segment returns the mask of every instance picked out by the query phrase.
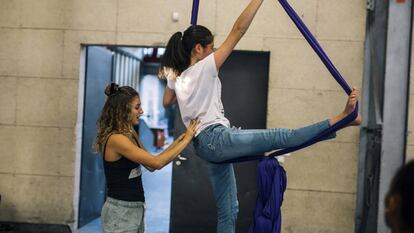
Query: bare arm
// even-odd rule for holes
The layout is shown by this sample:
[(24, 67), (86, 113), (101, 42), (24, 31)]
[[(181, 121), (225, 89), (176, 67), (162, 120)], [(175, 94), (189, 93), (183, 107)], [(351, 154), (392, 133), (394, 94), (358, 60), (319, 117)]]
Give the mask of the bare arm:
[(167, 85), (164, 92), (163, 101), (163, 106), (165, 107), (169, 107), (175, 103), (176, 101), (176, 96), (174, 90), (170, 89)]
[(158, 169), (158, 170), (162, 168), (176, 157), (191, 141), (195, 133), (197, 126), (198, 128), (199, 121), (193, 120), (190, 124), (185, 134), (181, 136), (170, 146), (164, 151), (157, 156), (153, 156), (145, 150), (138, 147), (129, 140), (126, 136), (119, 134), (115, 134), (110, 137), (108, 141), (108, 148), (132, 161), (136, 162), (152, 169)]
[(216, 51), (214, 55), (215, 61), (218, 70), (220, 68), (230, 54), (241, 38), (246, 32), (263, 1), (264, 0), (251, 0), (248, 6), (244, 10), (235, 22), (231, 31), (223, 43)]

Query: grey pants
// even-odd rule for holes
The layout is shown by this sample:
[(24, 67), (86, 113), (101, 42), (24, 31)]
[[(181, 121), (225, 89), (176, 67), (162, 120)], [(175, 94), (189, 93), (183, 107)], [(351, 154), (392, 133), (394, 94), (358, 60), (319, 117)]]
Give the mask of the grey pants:
[(101, 211), (101, 217), (104, 233), (144, 233), (145, 231), (144, 217), (145, 213), (145, 203), (141, 202), (132, 202), (119, 200), (109, 197), (108, 196)]

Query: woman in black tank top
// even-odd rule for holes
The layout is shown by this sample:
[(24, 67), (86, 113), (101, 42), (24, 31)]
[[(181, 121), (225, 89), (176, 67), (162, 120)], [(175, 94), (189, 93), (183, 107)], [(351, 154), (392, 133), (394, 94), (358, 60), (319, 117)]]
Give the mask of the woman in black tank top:
[(145, 209), (144, 191), (142, 186), (141, 171), (141, 165), (146, 167), (151, 171), (160, 169), (174, 159), (189, 143), (192, 140), (198, 126), (198, 120), (192, 120), (186, 132), (179, 137), (165, 150), (157, 156), (155, 156), (146, 151), (133, 127), (139, 124), (139, 117), (143, 114), (138, 93), (133, 88), (126, 86), (120, 87), (113, 83), (105, 88), (105, 93), (108, 97), (106, 101), (97, 124), (97, 135), (96, 142), (94, 146), (95, 150), (103, 153), (105, 175), (107, 182), (107, 197), (101, 215), (104, 231), (105, 233), (118, 232), (125, 230), (133, 232), (144, 232), (144, 222), (143, 218)]

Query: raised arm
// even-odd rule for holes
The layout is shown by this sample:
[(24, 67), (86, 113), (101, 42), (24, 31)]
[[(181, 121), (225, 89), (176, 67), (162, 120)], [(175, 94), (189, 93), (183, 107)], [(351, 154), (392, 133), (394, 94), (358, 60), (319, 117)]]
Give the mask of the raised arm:
[(177, 139), (164, 151), (157, 156), (154, 156), (145, 150), (138, 147), (129, 140), (126, 136), (119, 134), (115, 134), (110, 137), (108, 141), (108, 146), (112, 151), (124, 156), (128, 159), (135, 162), (143, 165), (152, 169), (156, 169), (158, 170), (162, 168), (176, 157), (190, 143), (195, 133), (198, 126), (199, 122), (198, 120), (193, 120), (187, 129), (186, 133), (182, 135)]
[(214, 56), (217, 69), (219, 69), (225, 61), (230, 54), (241, 38), (246, 32), (263, 1), (264, 0), (251, 0), (247, 7), (244, 10), (235, 22), (231, 31), (223, 43), (215, 52)]

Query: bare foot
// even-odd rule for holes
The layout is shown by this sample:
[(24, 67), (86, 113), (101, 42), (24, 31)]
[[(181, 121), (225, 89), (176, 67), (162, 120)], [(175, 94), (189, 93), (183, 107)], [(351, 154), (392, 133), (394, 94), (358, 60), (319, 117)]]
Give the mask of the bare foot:
[(362, 117), (358, 112), (358, 115), (356, 119), (349, 124), (351, 126), (357, 126), (361, 125), (362, 121)]
[[(355, 110), (358, 99), (359, 91), (355, 88), (354, 87), (351, 93), (348, 98), (344, 111), (337, 116), (331, 119), (330, 120), (330, 124), (332, 125), (338, 122), (350, 114)], [(362, 122), (362, 117), (358, 112), (358, 115), (356, 119), (348, 125), (351, 126), (356, 126), (361, 124)]]

